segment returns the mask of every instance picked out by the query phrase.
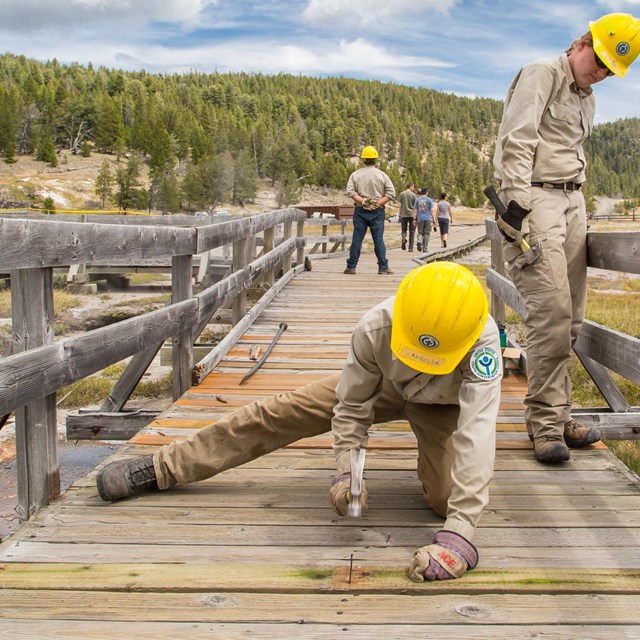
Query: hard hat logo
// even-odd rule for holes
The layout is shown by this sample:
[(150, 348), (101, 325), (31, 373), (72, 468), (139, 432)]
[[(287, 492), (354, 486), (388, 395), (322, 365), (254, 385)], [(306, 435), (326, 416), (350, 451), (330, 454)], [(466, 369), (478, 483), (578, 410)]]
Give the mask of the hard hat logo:
[(438, 340), (434, 336), (430, 335), (426, 335), (422, 334), (418, 339), (421, 345), (426, 348), (429, 349), (437, 348), (440, 344)]
[(630, 50), (630, 44), (626, 42), (622, 42), (617, 45), (616, 49), (616, 53), (621, 56), (624, 56), (628, 54)]

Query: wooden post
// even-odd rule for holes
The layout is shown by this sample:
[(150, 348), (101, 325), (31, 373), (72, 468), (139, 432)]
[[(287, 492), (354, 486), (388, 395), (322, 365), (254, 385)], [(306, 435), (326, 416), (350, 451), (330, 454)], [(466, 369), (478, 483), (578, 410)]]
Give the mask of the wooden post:
[[(292, 230), (292, 223), (290, 219), (284, 222), (283, 238), (283, 242), (291, 238)], [(290, 270), (292, 262), (292, 257), (290, 253), (284, 258), (282, 267), (283, 269), (283, 274)]]
[[(191, 387), (191, 373), (193, 366), (193, 351), (192, 328), (190, 327), (184, 331), (174, 336), (172, 346), (173, 370), (173, 399), (177, 400)], [(186, 300), (192, 297), (192, 255), (183, 255), (172, 257), (172, 304)]]
[[(305, 219), (297, 221), (297, 237), (302, 238), (305, 236)], [(296, 260), (296, 264), (299, 265), (304, 262), (304, 257), (305, 247), (299, 246), (297, 249)]]
[[(247, 240), (244, 238), (233, 242), (232, 272), (236, 272), (245, 267), (247, 263), (246, 258), (246, 252)], [(247, 301), (246, 291), (244, 290), (237, 295), (233, 301), (232, 308), (233, 315), (232, 316), (233, 325), (237, 325), (246, 313)]]
[(323, 238), (322, 247), (322, 254), (326, 254), (327, 252), (327, 243), (326, 238), (328, 231), (328, 224), (323, 222), (322, 227), (322, 234)]
[[(345, 236), (346, 232), (346, 229), (347, 221), (346, 219), (341, 221), (341, 235)], [(341, 248), (344, 253), (346, 250), (346, 239), (343, 239), (341, 244)]]
[[(274, 249), (275, 228), (273, 227), (264, 230), (264, 242), (263, 255), (265, 255)], [(274, 277), (274, 270), (272, 269), (265, 273), (263, 281), (270, 287), (273, 286), (275, 280)]]
[[(27, 520), (38, 511), (60, 495), (60, 476), (57, 447), (56, 393), (35, 400), (16, 410), (16, 457), (18, 493), (18, 506), (16, 510), (21, 521)], [(11, 272), (12, 323), (14, 339), (12, 345), (14, 354), (54, 343), (53, 268), (31, 268)]]

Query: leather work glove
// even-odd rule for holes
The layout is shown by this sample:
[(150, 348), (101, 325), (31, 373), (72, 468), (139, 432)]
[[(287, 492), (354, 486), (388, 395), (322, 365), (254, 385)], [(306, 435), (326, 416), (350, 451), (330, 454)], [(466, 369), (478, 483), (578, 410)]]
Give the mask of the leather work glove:
[(376, 198), (365, 198), (362, 203), (361, 206), (366, 210), (374, 210), (378, 208), (379, 208), (379, 200)]
[(515, 200), (511, 200), (508, 204), (506, 211), (503, 215), (498, 218), (497, 222), (500, 231), (507, 241), (512, 243), (521, 239), (522, 235), (521, 231), (523, 222), (526, 217), (531, 211), (531, 209), (526, 209), (520, 206)]
[(440, 530), (435, 535), (432, 544), (421, 548), (415, 552), (408, 570), (409, 578), (416, 582), (438, 580), (446, 580), (459, 578), (465, 573), (467, 569), (471, 570), (477, 566), (479, 556), (476, 547), (464, 537), (452, 531)]

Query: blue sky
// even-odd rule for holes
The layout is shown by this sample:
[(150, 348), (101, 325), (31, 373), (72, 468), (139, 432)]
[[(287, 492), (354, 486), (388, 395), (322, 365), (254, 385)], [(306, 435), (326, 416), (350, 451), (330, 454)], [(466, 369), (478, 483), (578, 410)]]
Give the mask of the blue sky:
[[(393, 82), (466, 95), (502, 99), (513, 76), (523, 64), (536, 58), (558, 56), (574, 39), (586, 31), (589, 21), (611, 11), (628, 12), (640, 17), (640, 0), (541, 1), (509, 0), (52, 0), (0, 0), (0, 50), (43, 60), (55, 58), (64, 63), (77, 62), (131, 70), (144, 68), (151, 72), (232, 71), (305, 74), (319, 77), (333, 75)], [(640, 59), (624, 79), (610, 78), (596, 86), (598, 122), (640, 116)]]

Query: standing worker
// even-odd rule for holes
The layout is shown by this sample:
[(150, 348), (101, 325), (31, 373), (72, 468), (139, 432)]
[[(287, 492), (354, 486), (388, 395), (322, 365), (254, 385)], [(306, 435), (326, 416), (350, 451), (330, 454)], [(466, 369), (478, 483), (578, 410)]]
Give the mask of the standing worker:
[(427, 187), (422, 187), (419, 191), (419, 195), (414, 205), (415, 222), (418, 230), (418, 238), (417, 247), (418, 251), (427, 252), (433, 221), (433, 200), (429, 197)]
[(409, 252), (413, 251), (415, 231), (414, 212), (414, 205), (416, 200), (416, 196), (414, 192), (415, 187), (415, 183), (408, 183), (405, 190), (399, 194), (398, 199), (400, 204), (399, 215), (399, 219), (401, 226), (401, 250), (407, 250), (407, 231), (409, 239)]
[[(592, 85), (611, 76), (624, 77), (640, 51), (640, 20), (629, 14), (611, 13), (589, 24), (589, 31), (573, 42), (564, 54), (553, 60), (540, 60), (522, 67), (508, 90), (494, 158), (495, 175), (500, 184), (500, 196), (507, 209), (501, 220), (511, 227), (511, 232), (503, 232), (508, 243), (503, 252), (513, 281), (525, 303), (528, 383), (525, 416), (528, 432), (533, 439), (535, 458), (544, 463), (558, 463), (570, 459), (569, 447), (584, 447), (602, 439), (598, 428), (581, 425), (571, 417), (571, 386), (567, 369), (572, 347), (578, 337), (585, 311), (587, 276), (586, 249), (586, 211), (582, 188), (585, 179), (586, 159), (582, 144), (592, 131), (595, 106)], [(533, 263), (524, 265), (517, 259), (523, 252), (514, 240), (520, 231), (528, 237), (528, 244), (535, 248), (540, 240), (541, 252)]]
[[(245, 463), (302, 438), (333, 431), (337, 473), (329, 491), (330, 503), (339, 515), (345, 515), (350, 499), (350, 451), (367, 447), (367, 432), (373, 423), (407, 419), (418, 441), (417, 471), (428, 505), (445, 520), (430, 544), (415, 552), (409, 567), (409, 577), (415, 581), (453, 579), (478, 565), (478, 552), (471, 540), (487, 501), (495, 454), (495, 428), (500, 400), (501, 363), (498, 329), (488, 313), (488, 303), (480, 282), (468, 269), (454, 263), (438, 262), (415, 268), (403, 280), (396, 294), (367, 312), (354, 329), (350, 349), (342, 373), (331, 375), (297, 389), (246, 405), (199, 431), (185, 441), (162, 447), (153, 455), (114, 462), (104, 467), (97, 476), (97, 490), (104, 501), (114, 501), (151, 489), (158, 490), (199, 481)], [(362, 483), (362, 509), (366, 508), (367, 489)]]
[(355, 274), (367, 228), (370, 228), (378, 264), (378, 274), (384, 275), (393, 273), (389, 268), (384, 240), (385, 206), (388, 201), (395, 197), (395, 189), (389, 177), (385, 173), (375, 166), (378, 158), (378, 153), (374, 146), (367, 146), (362, 150), (361, 157), (365, 166), (353, 172), (348, 180), (346, 191), (347, 195), (353, 199), (355, 204), (353, 220), (353, 231), (349, 257), (344, 274)]
[(445, 192), (442, 192), (439, 200), (437, 204), (437, 220), (440, 233), (441, 245), (443, 248), (447, 248), (447, 243), (449, 228), (453, 221), (452, 216), (452, 209)]

